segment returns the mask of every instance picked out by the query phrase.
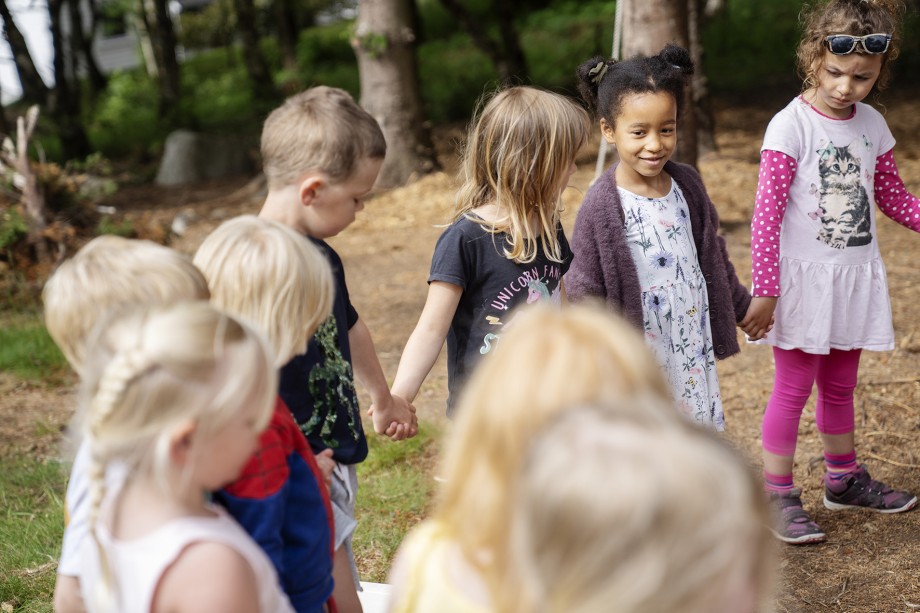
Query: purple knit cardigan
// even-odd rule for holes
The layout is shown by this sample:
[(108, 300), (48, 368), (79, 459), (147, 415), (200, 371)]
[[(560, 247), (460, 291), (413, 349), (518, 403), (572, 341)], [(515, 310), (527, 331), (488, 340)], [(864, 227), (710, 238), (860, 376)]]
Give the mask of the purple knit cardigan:
[[(643, 312), (639, 279), (625, 235), (624, 214), (617, 190), (613, 166), (587, 192), (578, 213), (571, 242), (574, 258), (564, 280), (567, 295), (573, 302), (593, 297), (603, 298), (607, 305), (641, 330), (643, 326)], [(724, 239), (718, 233), (718, 215), (697, 171), (691, 166), (669, 161), (664, 168), (682, 190), (688, 203), (691, 226), (699, 263), (707, 284), (710, 321), (716, 358), (722, 359), (740, 352), (734, 325), (743, 319), (751, 300), (750, 293), (738, 280), (727, 253)]]

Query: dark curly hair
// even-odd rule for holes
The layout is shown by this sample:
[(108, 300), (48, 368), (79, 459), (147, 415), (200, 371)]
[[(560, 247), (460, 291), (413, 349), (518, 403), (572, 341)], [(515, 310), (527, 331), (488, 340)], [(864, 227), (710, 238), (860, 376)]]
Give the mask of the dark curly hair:
[(676, 101), (678, 117), (683, 106), (684, 91), (687, 79), (694, 71), (693, 61), (688, 50), (670, 43), (656, 55), (648, 57), (638, 56), (621, 62), (596, 56), (581, 64), (577, 70), (579, 92), (599, 119), (603, 118), (609, 125), (613, 126), (622, 109), (623, 100), (627, 95), (664, 92), (671, 94)]

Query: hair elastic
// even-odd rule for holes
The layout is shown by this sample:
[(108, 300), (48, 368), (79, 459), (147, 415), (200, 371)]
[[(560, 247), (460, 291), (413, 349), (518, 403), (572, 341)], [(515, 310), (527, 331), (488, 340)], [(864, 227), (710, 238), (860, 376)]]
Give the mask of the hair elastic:
[(588, 75), (590, 80), (593, 84), (599, 84), (605, 75), (608, 67), (606, 61), (601, 60), (593, 68), (588, 71)]

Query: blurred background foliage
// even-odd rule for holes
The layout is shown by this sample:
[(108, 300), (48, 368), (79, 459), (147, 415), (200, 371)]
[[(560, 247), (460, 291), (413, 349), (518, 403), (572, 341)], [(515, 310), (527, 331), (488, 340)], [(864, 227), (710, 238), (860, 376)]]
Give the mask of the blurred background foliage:
[[(277, 100), (254, 101), (239, 46), (233, 44), (236, 24), (232, 0), (216, 0), (199, 13), (182, 14), (178, 30), (185, 54), (182, 64), (182, 114), (192, 129), (208, 132), (240, 131), (257, 133), (266, 110), (294, 91), (317, 84), (341, 87), (358, 96), (359, 74), (350, 40), (354, 29), (353, 20), (326, 13), (322, 24), (301, 29), (296, 48), (296, 66), (284, 66), (276, 37), (265, 35), (260, 44), (276, 85)], [(794, 67), (800, 0), (726, 0), (723, 9), (703, 22), (704, 69), (713, 95), (756, 97), (779, 90), (794, 93), (799, 86)], [(597, 0), (558, 0), (522, 3), (532, 7), (519, 13), (517, 26), (529, 69), (527, 82), (575, 95), (574, 68), (591, 54), (610, 54), (616, 2)], [(417, 0), (420, 40), (418, 55), (419, 83), (427, 117), (433, 125), (467, 119), (479, 97), (499, 84), (493, 64), (438, 0)], [(82, 104), (82, 117), (92, 149), (109, 158), (141, 163), (155, 160), (170, 129), (157, 117), (157, 82), (140, 69), (111, 73), (106, 91)], [(903, 43), (901, 58), (894, 64), (896, 75), (913, 73), (920, 65), (920, 41), (909, 35)], [(57, 160), (61, 149), (51, 129), (38, 134), (39, 145), (47, 159)], [(315, 21), (333, 2), (302, 2), (303, 20)], [(493, 2), (489, 0), (469, 0), (464, 3), (469, 12), (486, 20)], [(919, 25), (916, 10), (910, 10), (905, 30), (910, 33)], [(267, 5), (258, 14), (268, 23)]]

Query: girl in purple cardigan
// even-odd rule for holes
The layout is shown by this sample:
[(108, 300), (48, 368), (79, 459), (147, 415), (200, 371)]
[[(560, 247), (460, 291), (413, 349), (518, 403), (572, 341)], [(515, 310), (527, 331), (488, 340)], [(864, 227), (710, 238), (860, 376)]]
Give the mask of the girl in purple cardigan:
[(760, 339), (770, 326), (754, 327), (747, 315), (751, 296), (738, 280), (718, 231), (718, 215), (697, 172), (692, 167), (669, 161), (676, 145), (677, 123), (686, 77), (694, 71), (688, 50), (670, 44), (654, 57), (639, 57), (622, 62), (595, 57), (578, 67), (580, 93), (596, 111), (604, 138), (616, 146), (620, 162), (600, 178), (587, 193), (578, 214), (572, 239), (573, 263), (564, 281), (572, 301), (597, 296), (645, 332), (645, 337), (666, 374), (680, 411), (692, 420), (721, 432), (725, 428), (715, 361), (739, 352), (735, 329), (736, 322), (753, 339)]

